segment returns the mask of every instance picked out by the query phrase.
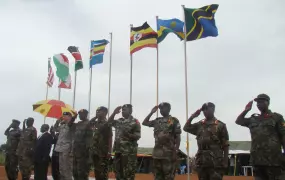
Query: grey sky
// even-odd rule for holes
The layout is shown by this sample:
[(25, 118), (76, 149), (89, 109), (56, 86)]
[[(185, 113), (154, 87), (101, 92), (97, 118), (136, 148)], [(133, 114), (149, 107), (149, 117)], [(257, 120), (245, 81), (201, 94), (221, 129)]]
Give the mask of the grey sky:
[[(230, 140), (250, 140), (248, 129), (237, 126), (234, 122), (236, 117), (243, 109), (247, 102), (260, 93), (268, 93), (272, 99), (271, 104), (272, 110), (283, 114), (282, 100), (285, 96), (283, 92), (284, 85), (285, 29), (284, 13), (283, 9), (285, 2), (281, 0), (270, 1), (266, 0), (237, 1), (219, 0), (215, 1), (211, 0), (198, 1), (180, 0), (176, 1), (154, 0), (137, 1), (131, 0), (106, 0), (102, 1), (80, 0), (0, 0), (0, 39), (2, 68), (0, 72), (0, 80), (2, 84), (0, 97), (2, 114), (0, 132), (0, 142), (5, 143), (4, 131), (9, 125), (13, 118), (21, 120), (29, 116), (35, 117), (36, 121), (35, 125), (38, 129), (43, 122), (43, 117), (36, 113), (32, 112), (32, 104), (45, 98), (47, 71), (47, 58), (57, 53), (64, 53), (70, 58), (70, 68), (74, 69), (74, 60), (66, 49), (70, 45), (75, 45), (79, 47), (84, 59), (84, 70), (78, 72), (78, 79), (76, 109), (88, 108), (88, 100), (89, 78), (88, 64), (90, 40), (109, 39), (109, 32), (113, 32), (113, 60), (111, 106), (111, 112), (117, 106), (129, 102), (129, 25), (140, 26), (146, 21), (156, 30), (155, 19), (156, 14), (163, 19), (176, 17), (182, 19), (181, 3), (188, 7), (198, 7), (217, 2), (220, 6), (216, 14), (216, 21), (220, 35), (216, 38), (209, 38), (187, 43), (188, 65), (189, 107), (189, 115), (205, 102), (211, 101), (216, 104), (216, 117), (227, 124), (230, 135)], [(175, 35), (170, 34), (159, 46), (160, 54), (160, 101), (169, 101), (172, 105), (172, 115), (178, 117), (183, 127), (185, 121), (184, 63), (183, 52), (183, 42), (179, 41)], [(156, 100), (156, 53), (155, 49), (144, 49), (134, 54), (133, 95), (134, 116), (142, 121), (155, 104)], [(98, 105), (107, 105), (108, 87), (109, 45), (107, 47), (103, 64), (95, 66), (93, 70), (92, 113), (93, 116)], [(153, 146), (153, 130), (142, 126), (142, 137), (139, 142), (140, 146), (149, 147)], [(72, 90), (62, 90), (62, 100), (72, 105)], [(57, 88), (49, 89), (49, 98), (57, 98)], [(196, 149), (195, 137), (190, 136), (192, 145), (190, 154), (195, 153)], [(182, 138), (181, 149), (185, 151), (185, 132)], [(201, 115), (195, 122), (204, 117)], [(255, 107), (252, 112), (258, 112)], [(54, 121), (49, 119), (50, 125)]]

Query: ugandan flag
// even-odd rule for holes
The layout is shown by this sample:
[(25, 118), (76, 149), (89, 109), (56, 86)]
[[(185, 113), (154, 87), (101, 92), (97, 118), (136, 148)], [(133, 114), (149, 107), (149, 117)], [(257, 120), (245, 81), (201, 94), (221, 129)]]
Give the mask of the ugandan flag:
[(147, 22), (146, 22), (141, 26), (137, 27), (133, 27), (131, 28), (130, 45), (130, 54), (136, 53), (135, 52), (147, 47), (157, 48), (157, 33), (149, 26)]
[(191, 41), (203, 38), (210, 37), (208, 36), (214, 37), (218, 36), (218, 30), (216, 26), (214, 17), (215, 13), (217, 10), (219, 5), (215, 4), (210, 5), (206, 6), (196, 9), (186, 8), (184, 8), (185, 17), (186, 33), (187, 41)]

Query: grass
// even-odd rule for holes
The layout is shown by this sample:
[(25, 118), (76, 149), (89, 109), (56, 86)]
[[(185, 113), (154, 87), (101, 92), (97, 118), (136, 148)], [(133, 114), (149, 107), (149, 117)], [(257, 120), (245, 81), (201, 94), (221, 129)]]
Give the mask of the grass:
[(0, 152), (0, 164), (1, 166), (4, 165), (5, 161), (5, 157), (4, 153)]

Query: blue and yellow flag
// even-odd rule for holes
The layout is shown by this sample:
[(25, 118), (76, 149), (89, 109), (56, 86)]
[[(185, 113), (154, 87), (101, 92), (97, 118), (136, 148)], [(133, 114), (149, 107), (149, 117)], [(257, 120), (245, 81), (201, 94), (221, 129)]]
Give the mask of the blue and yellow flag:
[(90, 67), (91, 69), (93, 65), (99, 64), (103, 63), (103, 57), (106, 45), (109, 43), (107, 40), (103, 39), (104, 40), (91, 41), (90, 58)]
[(184, 22), (183, 22), (180, 20), (175, 18), (173, 19), (166, 20), (158, 19), (157, 22), (157, 27), (158, 39), (158, 43), (162, 42), (167, 35), (172, 32), (172, 33), (176, 34), (179, 39), (182, 40), (184, 39), (184, 31), (183, 33)]
[(218, 30), (215, 24), (215, 20), (214, 17), (215, 13), (217, 10), (219, 5), (215, 4), (210, 5), (206, 6), (196, 9), (186, 8), (184, 8), (185, 17), (186, 33), (187, 41), (191, 41), (211, 36), (214, 37), (218, 36)]

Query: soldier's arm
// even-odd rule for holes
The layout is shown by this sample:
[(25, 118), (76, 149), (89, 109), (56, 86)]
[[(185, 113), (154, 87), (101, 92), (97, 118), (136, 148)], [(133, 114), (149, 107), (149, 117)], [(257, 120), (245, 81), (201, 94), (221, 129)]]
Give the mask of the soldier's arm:
[(92, 125), (89, 121), (88, 127), (87, 125), (86, 136), (86, 142), (87, 148), (90, 148), (93, 135)]
[(179, 120), (175, 120), (174, 124), (174, 128), (175, 142), (175, 147), (176, 151), (178, 151), (180, 146), (181, 139), (181, 135), (182, 131), (181, 130), (181, 126)]
[(187, 121), (183, 128), (184, 131), (190, 133), (194, 135), (197, 135), (197, 131), (200, 125), (199, 121), (198, 123), (196, 123), (192, 124), (192, 120), (195, 119), (191, 116)]
[(248, 127), (248, 126), (250, 122), (250, 118), (245, 118), (246, 114), (250, 111), (244, 110), (237, 118), (235, 122), (236, 124), (241, 126)]
[(108, 121), (108, 125), (111, 126), (115, 126), (117, 121), (115, 120), (114, 119), (116, 115), (116, 114), (114, 111), (109, 118)]
[(227, 128), (225, 124), (224, 123), (221, 129), (221, 134), (220, 139), (223, 151), (224, 151), (224, 161), (226, 162), (228, 161), (229, 147), (229, 136)]
[(111, 155), (112, 152), (112, 140), (113, 134), (112, 129), (113, 128), (109, 127), (109, 139), (108, 146), (108, 150)]
[(23, 131), (24, 131), (26, 127), (25, 128), (26, 120), (24, 120), (23, 125)]
[(153, 112), (150, 112), (147, 116), (142, 123), (142, 125), (150, 127), (154, 127), (154, 122), (155, 120), (150, 121), (150, 119), (153, 114)]
[(9, 134), (10, 128), (11, 130), (11, 125), (5, 130), (4, 135), (8, 136)]
[(75, 121), (77, 117), (77, 115), (75, 115), (75, 117), (74, 115), (68, 124), (68, 126), (73, 126)]
[(136, 124), (134, 126), (134, 133), (130, 134), (132, 133), (128, 133), (128, 137), (132, 140), (134, 141), (138, 141), (141, 137), (141, 128), (140, 124), (138, 120), (136, 120)]
[(284, 151), (285, 151), (285, 122), (283, 116), (279, 114), (275, 113), (277, 116), (278, 121), (277, 122), (277, 126), (278, 132), (280, 136), (280, 138), (282, 142), (282, 146)]
[(59, 132), (59, 125), (61, 120), (59, 119), (58, 119), (55, 124), (54, 126), (54, 130), (55, 132)]

